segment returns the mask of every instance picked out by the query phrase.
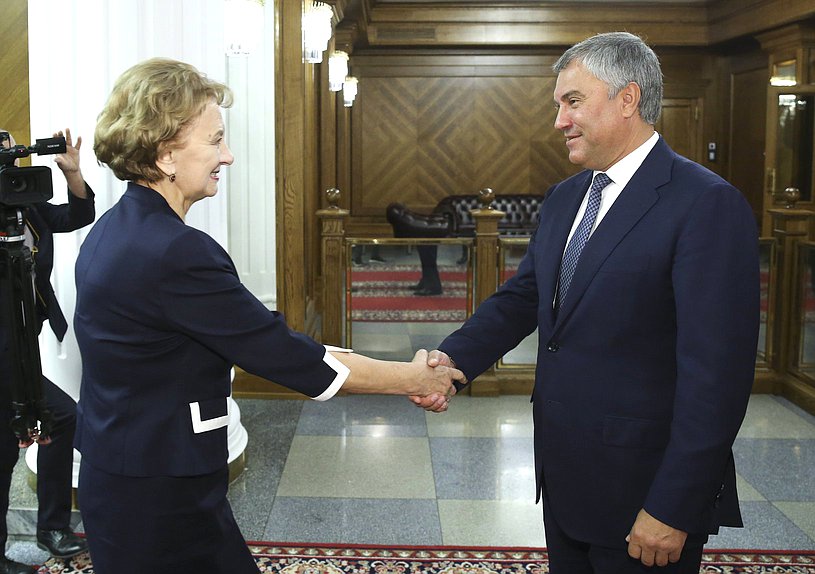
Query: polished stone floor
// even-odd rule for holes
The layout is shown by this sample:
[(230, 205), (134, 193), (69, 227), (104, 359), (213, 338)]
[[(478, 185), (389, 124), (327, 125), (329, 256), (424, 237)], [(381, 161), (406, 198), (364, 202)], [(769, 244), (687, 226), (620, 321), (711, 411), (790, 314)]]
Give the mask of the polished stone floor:
[[(231, 485), (229, 498), (246, 539), (260, 541), (419, 545), (518, 546), (545, 547), (540, 507), (534, 504), (530, 405), (526, 396), (490, 398), (457, 397), (446, 414), (427, 414), (400, 397), (344, 396), (322, 403), (294, 400), (238, 400), (244, 425), (249, 433), (246, 471)], [(802, 549), (815, 550), (815, 418), (780, 397), (754, 395), (735, 445), (740, 494), (746, 525), (744, 529), (726, 528), (709, 542), (708, 548)], [(31, 543), (35, 500), (30, 490), (22, 458), (15, 475), (9, 524), (14, 537), (7, 554), (33, 563), (48, 558)]]

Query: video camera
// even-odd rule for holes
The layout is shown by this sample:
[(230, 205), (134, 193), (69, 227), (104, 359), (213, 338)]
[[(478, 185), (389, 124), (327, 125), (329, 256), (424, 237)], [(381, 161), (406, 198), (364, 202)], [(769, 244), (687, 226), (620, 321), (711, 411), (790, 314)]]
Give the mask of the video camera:
[(9, 132), (0, 132), (0, 325), (9, 337), (9, 353), (13, 357), (8, 385), (10, 390), (12, 411), (11, 428), (23, 446), (35, 441), (47, 441), (52, 427), (52, 416), (47, 408), (41, 381), (42, 375), (38, 341), (39, 323), (34, 295), (34, 259), (30, 248), (25, 245), (25, 213), (29, 207), (48, 201), (54, 195), (50, 168), (42, 166), (16, 167), (15, 160), (37, 153), (42, 155), (66, 153), (66, 141), (64, 137), (40, 139), (31, 147), (22, 145), (10, 146), (11, 140)]
[(17, 167), (13, 165), (16, 159), (23, 158), (35, 153), (41, 155), (66, 153), (66, 141), (64, 137), (57, 137), (37, 140), (35, 145), (30, 146), (18, 145), (6, 148), (11, 142), (9, 132), (0, 132), (0, 205), (11, 206), (25, 206), (47, 201), (53, 196), (53, 189), (50, 168), (43, 166)]

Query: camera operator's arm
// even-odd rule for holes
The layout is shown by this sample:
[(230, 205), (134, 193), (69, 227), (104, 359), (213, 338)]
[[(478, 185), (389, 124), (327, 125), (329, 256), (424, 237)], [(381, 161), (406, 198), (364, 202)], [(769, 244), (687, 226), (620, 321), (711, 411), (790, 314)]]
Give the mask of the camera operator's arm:
[[(56, 155), (55, 160), (56, 164), (65, 176), (69, 191), (74, 195), (80, 198), (87, 198), (88, 195), (85, 182), (80, 169), (80, 150), (82, 142), (81, 136), (77, 138), (75, 146), (73, 142), (70, 128), (66, 128), (64, 135), (66, 142), (66, 153)], [(63, 137), (63, 131), (55, 132), (53, 137)]]
[[(80, 168), (80, 157), (81, 137), (77, 138), (76, 145), (73, 145), (71, 130), (65, 129), (66, 153), (55, 155), (55, 161), (65, 177), (69, 188), (68, 203), (57, 205), (46, 202), (36, 204), (36, 209), (45, 221), (52, 232), (59, 233), (74, 231), (92, 223), (95, 218), (95, 205), (93, 192), (84, 180)], [(63, 132), (54, 133), (54, 137), (61, 137)]]

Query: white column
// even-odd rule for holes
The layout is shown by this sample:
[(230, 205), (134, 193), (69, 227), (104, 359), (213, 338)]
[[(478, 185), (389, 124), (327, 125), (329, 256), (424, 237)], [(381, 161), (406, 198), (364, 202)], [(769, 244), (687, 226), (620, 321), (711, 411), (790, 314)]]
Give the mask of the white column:
[(275, 215), (275, 130), (273, 2), (267, 1), (264, 8), (269, 25), (262, 34), (260, 41), (251, 46), (249, 53), (235, 54), (227, 58), (227, 82), (234, 91), (235, 103), (229, 111), (228, 142), (236, 159), (228, 174), (230, 189), (235, 191), (229, 195), (229, 222), (228, 237), (230, 252), (239, 270), (242, 281), (268, 308), (276, 308)]
[[(266, 305), (273, 305), (275, 289), (274, 176), (274, 105), (273, 2), (266, 2), (259, 15), (263, 24), (261, 46), (238, 63), (226, 55), (225, 15), (235, 0), (29, 0), (29, 50), (32, 139), (48, 137), (55, 131), (69, 126), (75, 136), (82, 136), (81, 163), (84, 176), (96, 194), (97, 218), (116, 202), (126, 186), (98, 164), (92, 151), (95, 122), (118, 75), (134, 64), (150, 57), (163, 56), (189, 62), (210, 77), (229, 84), (236, 92), (235, 108), (225, 114), (228, 139), (237, 160), (229, 170), (217, 196), (195, 204), (188, 215), (187, 223), (210, 234), (227, 249), (235, 242), (234, 258), (243, 281)], [(77, 400), (81, 376), (81, 360), (72, 327), (61, 344), (46, 327), (40, 339), (44, 374)], [(55, 235), (55, 264), (51, 282), (70, 325), (75, 303), (74, 262), (89, 227), (74, 233)], [(229, 461), (236, 459), (246, 447), (246, 432), (240, 422), (240, 412), (233, 400), (229, 428)], [(50, 157), (32, 156), (33, 163), (54, 168), (54, 203), (67, 201), (64, 180)], [(36, 452), (32, 447), (25, 459), (36, 473)], [(245, 29), (257, 30), (257, 23), (250, 23)]]

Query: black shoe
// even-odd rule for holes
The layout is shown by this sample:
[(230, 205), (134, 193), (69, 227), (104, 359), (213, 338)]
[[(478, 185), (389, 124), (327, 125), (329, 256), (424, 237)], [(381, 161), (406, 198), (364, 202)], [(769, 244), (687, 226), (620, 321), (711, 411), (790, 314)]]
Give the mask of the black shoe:
[(442, 289), (440, 288), (433, 289), (429, 288), (424, 288), (414, 292), (414, 295), (421, 296), (431, 296), (438, 295), (442, 294)]
[(10, 560), (3, 555), (0, 559), (0, 574), (31, 574), (37, 571), (35, 567)]
[(37, 530), (37, 546), (41, 549), (48, 551), (53, 557), (60, 558), (67, 558), (86, 551), (88, 549), (86, 541), (78, 536), (69, 528), (54, 530)]

